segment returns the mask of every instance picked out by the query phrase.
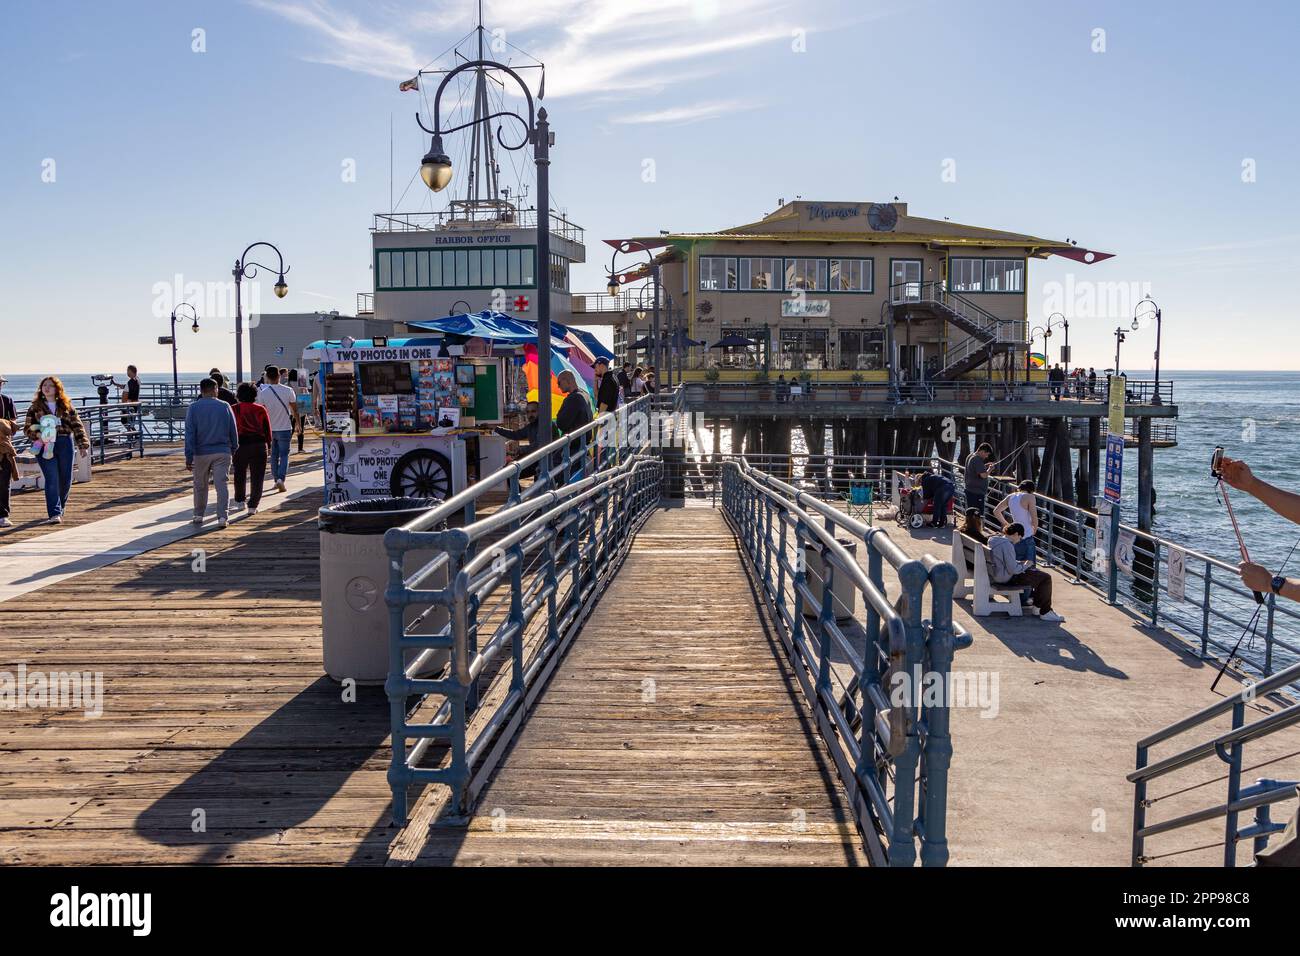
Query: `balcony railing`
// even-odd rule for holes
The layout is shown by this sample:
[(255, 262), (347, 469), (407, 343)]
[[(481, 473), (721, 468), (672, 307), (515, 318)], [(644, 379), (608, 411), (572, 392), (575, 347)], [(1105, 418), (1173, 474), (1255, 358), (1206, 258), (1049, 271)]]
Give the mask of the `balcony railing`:
[[(491, 216), (477, 215), (470, 219), (462, 214), (444, 211), (378, 213), (374, 215), (372, 232), (416, 232), (442, 230), (454, 224), (463, 224), (471, 229), (475, 227), (506, 226), (535, 229), (537, 225), (537, 212), (536, 208), (522, 209), (502, 206)], [(553, 235), (580, 244), (584, 242), (584, 229), (571, 222), (562, 214), (552, 211), (549, 216), (550, 231)]]
[(356, 294), (356, 315), (360, 315), (374, 312), (374, 293), (360, 292)]

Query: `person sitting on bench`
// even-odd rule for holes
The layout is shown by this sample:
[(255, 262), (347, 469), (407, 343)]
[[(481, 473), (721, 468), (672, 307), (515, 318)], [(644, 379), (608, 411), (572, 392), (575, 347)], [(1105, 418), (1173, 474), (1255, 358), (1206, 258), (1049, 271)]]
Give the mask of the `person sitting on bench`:
[(969, 537), (981, 544), (988, 544), (988, 538), (983, 529), (980, 511), (973, 507), (965, 509), (963, 522), (959, 529), (960, 533)]
[(988, 544), (992, 558), (990, 577), (994, 584), (1032, 589), (1034, 605), (1041, 620), (1053, 623), (1063, 622), (1064, 618), (1051, 609), (1052, 591), (1052, 579), (1048, 573), (1030, 566), (1028, 562), (1017, 559), (1015, 546), (1024, 536), (1024, 526), (1017, 522), (1011, 522), (1002, 533), (989, 537)]

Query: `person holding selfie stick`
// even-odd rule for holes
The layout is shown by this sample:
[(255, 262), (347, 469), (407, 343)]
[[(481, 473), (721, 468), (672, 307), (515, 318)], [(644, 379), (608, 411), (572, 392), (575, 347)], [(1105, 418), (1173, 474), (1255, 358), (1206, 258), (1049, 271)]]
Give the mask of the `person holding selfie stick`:
[[(1223, 457), (1219, 465), (1220, 475), (1223, 481), (1231, 487), (1251, 495), (1291, 522), (1300, 524), (1300, 495), (1276, 487), (1254, 476), (1249, 466), (1243, 461)], [(1295, 601), (1300, 601), (1300, 580), (1272, 574), (1267, 568), (1244, 559), (1238, 567), (1243, 583), (1253, 591), (1261, 593), (1272, 592)]]

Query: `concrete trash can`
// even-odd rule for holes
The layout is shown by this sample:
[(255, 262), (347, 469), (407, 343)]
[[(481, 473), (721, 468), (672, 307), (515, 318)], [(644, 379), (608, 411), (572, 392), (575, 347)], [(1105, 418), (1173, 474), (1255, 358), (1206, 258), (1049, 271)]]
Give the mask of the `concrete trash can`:
[[(806, 602), (803, 611), (805, 617), (820, 617), (823, 588), (824, 570), (820, 548), (813, 544), (805, 544), (804, 553), (808, 585), (818, 602), (813, 606), (808, 606)], [(857, 588), (849, 577), (841, 572), (835, 575), (832, 591), (832, 604), (833, 612), (837, 620), (851, 619), (856, 611)], [(837, 539), (838, 543), (856, 560), (857, 542), (851, 539)]]
[[(388, 556), (382, 542), (386, 531), (411, 521), (441, 503), (436, 499), (412, 498), (379, 498), (344, 502), (319, 508), (318, 517), (320, 552), (323, 662), (326, 673), (335, 680), (353, 679), (359, 684), (382, 684), (388, 676), (389, 615), (384, 593), (388, 584)], [(430, 612), (421, 623), (419, 633), (434, 633), (448, 623), (447, 611), (440, 607), (429, 609), (417, 606), (406, 608), (404, 620), (407, 626), (426, 610)], [(434, 558), (435, 550), (408, 552), (404, 557), (404, 575), (409, 575)], [(439, 649), (420, 676), (435, 674), (445, 666), (449, 653)], [(428, 590), (447, 586), (446, 569), (423, 584)], [(419, 652), (407, 651), (408, 664)]]

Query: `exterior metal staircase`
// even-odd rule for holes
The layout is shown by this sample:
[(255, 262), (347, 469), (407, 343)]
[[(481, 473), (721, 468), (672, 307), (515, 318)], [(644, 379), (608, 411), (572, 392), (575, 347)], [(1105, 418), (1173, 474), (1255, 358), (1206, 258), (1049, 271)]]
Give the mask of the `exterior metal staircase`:
[(929, 376), (930, 381), (945, 381), (955, 379), (989, 360), (992, 355), (1024, 347), (1016, 333), (1014, 322), (998, 318), (969, 299), (947, 289), (944, 283), (935, 281), (898, 283), (890, 288), (890, 302), (896, 313), (900, 310), (928, 312), (967, 333), (967, 337), (945, 351), (944, 364)]

